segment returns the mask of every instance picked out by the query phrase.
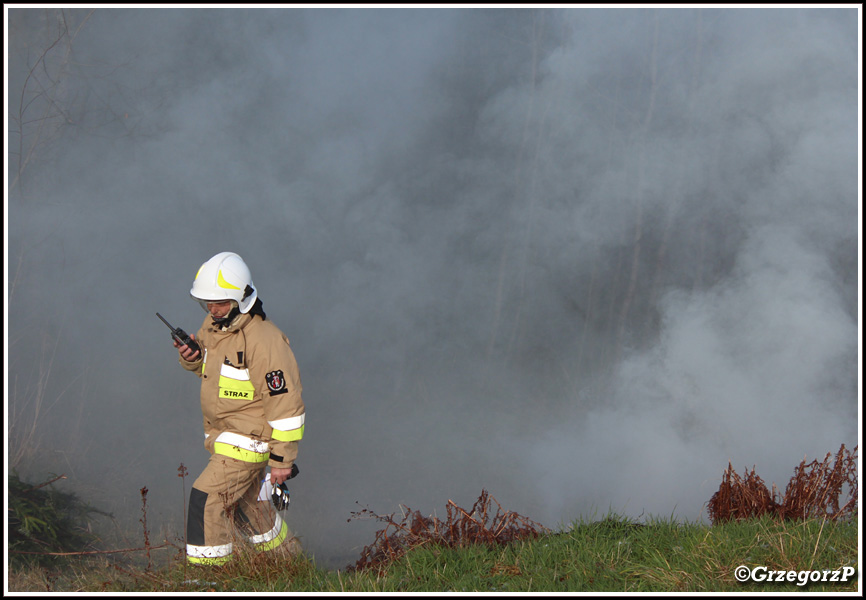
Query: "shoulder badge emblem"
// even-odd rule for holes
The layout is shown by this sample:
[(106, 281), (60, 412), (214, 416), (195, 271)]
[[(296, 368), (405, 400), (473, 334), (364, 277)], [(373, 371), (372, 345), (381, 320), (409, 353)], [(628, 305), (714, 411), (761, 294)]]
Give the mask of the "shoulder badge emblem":
[(288, 392), (282, 369), (266, 373), (266, 381), (269, 392), (271, 396)]

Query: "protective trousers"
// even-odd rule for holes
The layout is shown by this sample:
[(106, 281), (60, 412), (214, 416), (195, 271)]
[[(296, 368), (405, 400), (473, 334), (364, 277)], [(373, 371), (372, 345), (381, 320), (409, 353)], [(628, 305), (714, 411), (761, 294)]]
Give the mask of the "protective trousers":
[(199, 564), (222, 564), (230, 559), (236, 534), (241, 533), (256, 550), (263, 551), (276, 549), (288, 539), (297, 546), (297, 541), (290, 533), (287, 525), (276, 511), (269, 497), (263, 501), (258, 500), (265, 469), (265, 464), (247, 462), (214, 453), (204, 470), (194, 483), (190, 495), (187, 524), (187, 557), (189, 562)]

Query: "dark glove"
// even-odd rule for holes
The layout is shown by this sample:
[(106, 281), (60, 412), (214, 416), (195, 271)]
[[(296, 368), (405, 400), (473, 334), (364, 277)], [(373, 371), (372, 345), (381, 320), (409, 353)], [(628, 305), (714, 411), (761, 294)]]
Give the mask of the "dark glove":
[(290, 505), (290, 496), (286, 481), (276, 486), (274, 486), (272, 494), (272, 500), (277, 511), (285, 510)]
[[(288, 487), (285, 481), (273, 487), (272, 500), (277, 511), (285, 510), (290, 505), (290, 495)], [(291, 472), (287, 480), (293, 478), (299, 473), (299, 469), (296, 464), (293, 464)]]

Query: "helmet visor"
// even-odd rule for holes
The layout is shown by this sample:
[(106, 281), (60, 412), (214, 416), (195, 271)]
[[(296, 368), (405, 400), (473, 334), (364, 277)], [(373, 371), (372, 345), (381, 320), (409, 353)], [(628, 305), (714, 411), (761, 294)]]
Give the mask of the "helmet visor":
[(239, 306), (236, 300), (222, 298), (220, 299), (204, 300), (199, 298), (193, 297), (193, 299), (197, 301), (205, 312), (209, 313), (211, 312), (208, 306), (210, 304), (231, 303), (232, 308)]

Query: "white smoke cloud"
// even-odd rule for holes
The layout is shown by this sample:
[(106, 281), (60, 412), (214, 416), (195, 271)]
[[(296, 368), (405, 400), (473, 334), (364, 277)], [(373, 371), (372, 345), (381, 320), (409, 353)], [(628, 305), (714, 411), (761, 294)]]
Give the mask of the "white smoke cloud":
[(848, 417), (855, 404), (857, 380), (851, 358), (856, 355), (856, 326), (829, 285), (819, 286), (815, 282), (833, 279), (825, 258), (805, 249), (795, 230), (770, 226), (757, 229), (744, 247), (730, 279), (703, 293), (671, 292), (664, 301), (663, 330), (659, 343), (649, 350), (629, 357), (619, 365), (614, 386), (601, 408), (549, 432), (545, 439), (531, 445), (532, 468), (549, 473), (541, 487), (548, 491), (551, 515), (561, 514), (578, 500), (603, 512), (609, 508), (634, 516), (676, 514), (689, 519), (698, 519), (729, 461), (737, 471), (754, 466), (765, 481), (783, 488), (802, 459), (822, 458), (845, 442), (851, 449), (858, 438), (857, 424)]
[[(784, 484), (798, 461), (856, 444), (858, 434), (858, 33), (854, 9), (557, 9), (96, 9), (63, 54), (48, 53), (44, 70), (63, 86), (45, 88), (67, 116), (47, 121), (58, 135), (43, 138), (8, 201), (9, 344), (7, 403), (20, 409), (38, 378), (43, 348), (58, 344), (46, 396), (58, 399), (39, 426), (42, 446), (30, 472), (66, 472), (86, 497), (138, 528), (140, 487), (151, 489), (149, 521), (178, 532), (183, 520), (178, 464), (195, 476), (203, 463), (197, 381), (181, 370), (157, 312), (189, 331), (204, 317), (187, 293), (196, 268), (217, 251), (234, 250), (248, 260), (267, 313), (292, 341), (300, 366), (309, 416), (289, 520), (320, 562), (343, 567), (372, 539), (373, 522), (345, 522), (359, 502), (383, 514), (404, 503), (425, 513), (442, 509), (448, 499), (469, 506), (484, 487), (503, 505), (550, 526), (593, 510), (698, 516), (730, 461), (736, 469), (754, 465), (764, 480)], [(16, 97), (58, 17), (56, 9), (9, 9), (9, 180), (17, 174)], [(89, 10), (69, 9), (64, 18), (80, 26)], [(38, 139), (25, 125), (23, 142)]]

